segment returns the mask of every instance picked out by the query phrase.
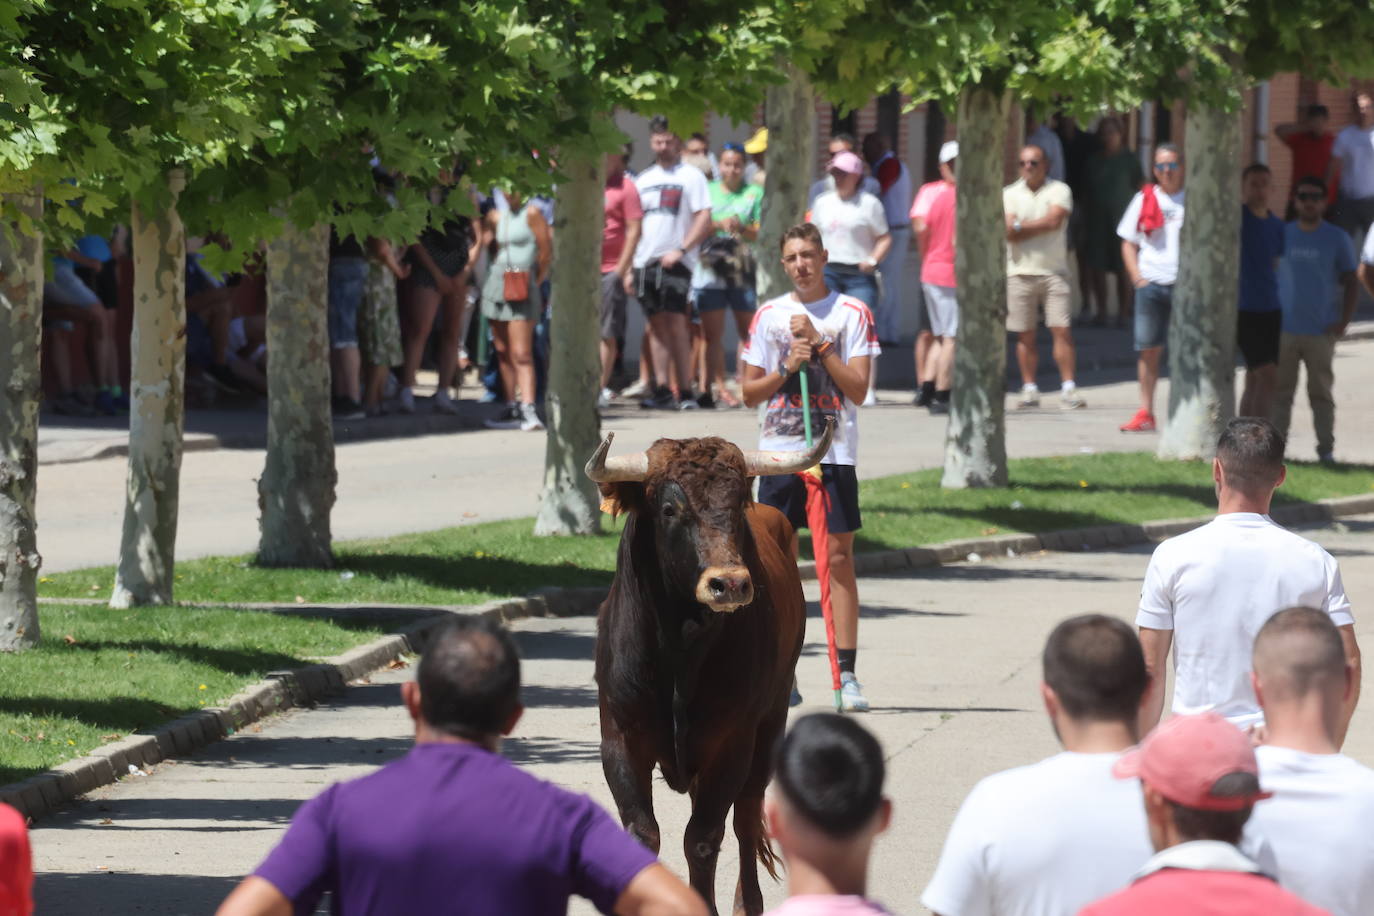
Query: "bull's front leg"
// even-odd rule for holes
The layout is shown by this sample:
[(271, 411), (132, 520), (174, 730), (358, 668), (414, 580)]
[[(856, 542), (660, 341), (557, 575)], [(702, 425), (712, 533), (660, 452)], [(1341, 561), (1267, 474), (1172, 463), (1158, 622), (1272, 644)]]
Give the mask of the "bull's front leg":
[(601, 753), (603, 771), (609, 788), (615, 800), (620, 820), (627, 831), (655, 854), (660, 851), (660, 830), (653, 810), (652, 791), (652, 776), (655, 759), (648, 741), (631, 742), (603, 710)]

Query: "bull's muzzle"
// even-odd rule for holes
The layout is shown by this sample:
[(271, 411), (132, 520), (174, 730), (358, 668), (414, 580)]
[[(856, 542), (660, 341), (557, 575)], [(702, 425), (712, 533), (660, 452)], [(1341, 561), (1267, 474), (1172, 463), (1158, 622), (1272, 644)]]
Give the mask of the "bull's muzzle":
[(751, 577), (747, 569), (741, 565), (728, 567), (709, 567), (704, 571), (699, 579), (696, 590), (696, 599), (713, 611), (727, 613), (750, 603), (753, 599), (753, 589)]

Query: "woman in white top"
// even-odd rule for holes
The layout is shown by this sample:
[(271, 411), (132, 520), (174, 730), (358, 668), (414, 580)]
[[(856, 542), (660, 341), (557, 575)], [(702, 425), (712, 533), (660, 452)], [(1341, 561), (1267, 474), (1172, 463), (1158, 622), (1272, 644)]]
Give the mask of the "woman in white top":
[[(820, 231), (827, 256), (824, 272), (827, 287), (860, 300), (871, 310), (878, 300), (877, 267), (889, 250), (891, 238), (883, 204), (877, 197), (861, 189), (864, 167), (862, 160), (852, 152), (843, 150), (831, 159), (827, 169), (834, 180), (835, 190), (818, 195), (812, 207), (811, 221)], [(865, 407), (876, 403), (876, 358), (869, 377), (869, 392), (864, 402)]]

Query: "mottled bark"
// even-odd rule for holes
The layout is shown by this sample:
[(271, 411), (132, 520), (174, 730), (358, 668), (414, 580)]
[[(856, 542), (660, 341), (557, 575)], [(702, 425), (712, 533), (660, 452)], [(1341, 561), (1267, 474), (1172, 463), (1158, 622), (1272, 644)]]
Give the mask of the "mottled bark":
[(147, 604), (164, 604), (173, 601), (174, 561), (179, 498), (179, 476), (183, 443), (186, 310), (185, 305), (185, 235), (175, 199), (185, 185), (180, 170), (168, 174), (172, 198), (164, 210), (150, 213), (135, 203), (131, 226), (134, 267), (134, 320), (131, 347), (131, 405), (126, 499), (119, 560), (110, 606), (119, 608)]
[[(35, 587), (42, 556), (37, 551), (36, 516), (37, 429), (41, 389), (42, 240), (34, 228), (0, 225), (0, 273), (4, 274), (0, 292), (0, 352), (3, 356), (3, 385), (0, 389), (0, 651), (15, 651), (37, 645), (40, 634)], [(42, 197), (38, 194), (11, 201), (36, 220), (41, 213)]]
[(1005, 437), (1005, 385), (1006, 329), (1005, 230), (1002, 197), (1004, 139), (1009, 101), (1003, 92), (976, 86), (963, 91), (958, 110), (959, 157), (957, 199), (956, 269), (958, 287), (959, 323), (942, 487), (955, 488), (1006, 486), (1007, 480)]
[(330, 518), (337, 479), (331, 415), (330, 358), (327, 313), (330, 226), (323, 224), (301, 231), (289, 224), (281, 236), (269, 244), (267, 252), (268, 295), (267, 312), (268, 390), (269, 408), (266, 464), (259, 486), (261, 536), (257, 562), (265, 566), (328, 568), (333, 565)]
[(779, 254), (781, 239), (786, 230), (804, 220), (815, 155), (815, 101), (812, 87), (806, 76), (790, 64), (785, 64), (787, 82), (767, 89), (765, 118), (769, 134), (766, 164), (765, 185), (760, 230), (754, 248), (758, 264), (756, 287), (760, 303), (791, 291), (792, 286), (782, 267)]
[(550, 337), (557, 345), (551, 349), (546, 400), (547, 425), (544, 485), (534, 531), (536, 535), (597, 534), (601, 531), (598, 490), (582, 470), (600, 440), (600, 417), (596, 406), (601, 370), (599, 352), (600, 249), (604, 204), (602, 156), (565, 163), (567, 178), (558, 186), (554, 233), (554, 259)]
[(1222, 429), (1235, 412), (1234, 389), (1240, 209), (1237, 199), (1242, 145), (1241, 116), (1237, 113), (1195, 104), (1188, 109), (1186, 125), (1188, 151), (1185, 218), (1180, 241), (1180, 267), (1174, 293), (1168, 340), (1169, 372), (1168, 418), (1160, 436), (1157, 452), (1160, 458), (1191, 459), (1212, 457)]

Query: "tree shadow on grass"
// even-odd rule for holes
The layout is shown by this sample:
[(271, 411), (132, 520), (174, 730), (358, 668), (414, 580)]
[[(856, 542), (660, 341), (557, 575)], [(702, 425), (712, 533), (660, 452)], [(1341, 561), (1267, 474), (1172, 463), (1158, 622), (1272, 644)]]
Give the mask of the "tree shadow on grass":
[(359, 574), (365, 574), (385, 582), (412, 579), (434, 588), (452, 591), (484, 591), (503, 596), (520, 597), (541, 586), (589, 587), (609, 585), (613, 575), (611, 571), (589, 569), (575, 565), (570, 561), (558, 563), (533, 563), (496, 556), (478, 558), (467, 556), (446, 557), (417, 554), (350, 554), (340, 562)]
[(66, 647), (63, 651), (88, 652), (111, 650), (123, 652), (148, 652), (173, 657), (208, 666), (220, 671), (237, 675), (253, 675), (275, 670), (299, 667), (312, 662), (297, 656), (279, 652), (242, 648), (225, 648), (151, 640), (95, 640), (78, 642)]

